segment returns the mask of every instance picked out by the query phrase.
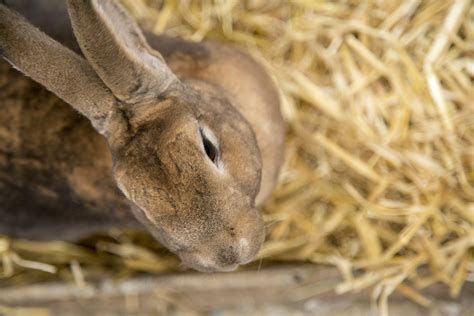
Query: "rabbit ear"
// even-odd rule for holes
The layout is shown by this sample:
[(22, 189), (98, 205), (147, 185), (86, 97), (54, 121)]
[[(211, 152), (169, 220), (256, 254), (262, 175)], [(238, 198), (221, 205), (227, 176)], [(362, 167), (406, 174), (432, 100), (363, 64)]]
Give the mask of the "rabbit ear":
[(137, 24), (117, 1), (109, 0), (68, 0), (68, 8), (75, 35), (86, 58), (106, 85), (110, 88), (116, 97), (126, 103), (135, 103), (157, 98), (178, 80), (168, 67), (159, 53), (150, 48)]
[(106, 124), (114, 106), (116, 100), (88, 63), (81, 57), (43, 33), (28, 22), (19, 14), (0, 3), (0, 55), (16, 68), (54, 93), (91, 120), (95, 128), (102, 134), (106, 133)]

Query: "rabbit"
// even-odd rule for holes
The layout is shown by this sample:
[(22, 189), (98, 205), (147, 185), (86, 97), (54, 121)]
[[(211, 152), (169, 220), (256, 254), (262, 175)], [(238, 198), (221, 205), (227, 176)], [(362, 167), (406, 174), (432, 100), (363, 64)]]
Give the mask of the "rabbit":
[(258, 209), (269, 196), (276, 185), (282, 164), (285, 128), (280, 108), (280, 98), (276, 85), (261, 65), (245, 53), (227, 44), (215, 42), (194, 42), (143, 32), (121, 4), (113, 0), (42, 0), (32, 1), (18, 0), (7, 4), (0, 2), (0, 55), (6, 61), (0, 61), (0, 234), (18, 238), (76, 240), (88, 234), (112, 227), (146, 229), (161, 243), (179, 257), (184, 266), (203, 272), (230, 271), (253, 260), (261, 247), (265, 237), (264, 223)]

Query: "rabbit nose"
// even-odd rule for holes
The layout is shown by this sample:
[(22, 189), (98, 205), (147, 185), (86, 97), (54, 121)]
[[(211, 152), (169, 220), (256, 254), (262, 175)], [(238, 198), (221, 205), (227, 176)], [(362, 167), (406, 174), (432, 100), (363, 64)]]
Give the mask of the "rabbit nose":
[(217, 260), (220, 265), (224, 266), (228, 266), (236, 264), (238, 264), (240, 260), (238, 251), (236, 251), (236, 249), (232, 247), (228, 247), (224, 248), (221, 248), (217, 253)]
[(251, 260), (251, 251), (248, 240), (245, 238), (241, 238), (236, 246), (232, 247), (221, 248), (217, 254), (217, 258), (218, 262), (222, 265), (244, 264)]

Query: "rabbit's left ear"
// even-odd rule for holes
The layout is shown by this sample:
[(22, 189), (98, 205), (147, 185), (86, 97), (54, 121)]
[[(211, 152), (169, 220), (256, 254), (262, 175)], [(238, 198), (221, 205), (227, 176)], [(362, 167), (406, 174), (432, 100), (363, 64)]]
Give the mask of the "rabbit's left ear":
[(110, 127), (110, 118), (114, 111), (116, 100), (86, 60), (48, 36), (32, 25), (23, 17), (0, 2), (0, 55), (21, 72), (38, 82), (61, 98), (89, 119), (97, 130), (105, 135)]
[(150, 48), (137, 24), (117, 1), (111, 0), (68, 0), (68, 9), (74, 32), (83, 53), (96, 72), (117, 98), (126, 103), (132, 104), (154, 99), (163, 94), (167, 89), (178, 81), (176, 77), (168, 67), (159, 53)]

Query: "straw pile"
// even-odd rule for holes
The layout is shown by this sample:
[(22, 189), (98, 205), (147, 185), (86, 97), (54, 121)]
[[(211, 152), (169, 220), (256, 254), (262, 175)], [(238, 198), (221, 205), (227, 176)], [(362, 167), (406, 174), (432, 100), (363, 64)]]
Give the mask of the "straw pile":
[[(453, 296), (458, 295), (465, 281), (474, 281), (474, 9), (471, 0), (340, 1), (285, 0), (209, 1), (172, 0), (166, 1), (122, 0), (146, 29), (184, 37), (196, 41), (211, 39), (232, 42), (248, 51), (268, 68), (280, 87), (288, 129), (286, 165), (278, 188), (264, 210), (268, 231), (267, 242), (259, 257), (264, 260), (324, 263), (338, 267), (345, 281), (335, 288), (340, 293), (370, 288), (385, 312), (388, 296), (396, 290), (424, 306), (431, 303), (418, 290), (440, 281), (449, 287)], [(106, 269), (127, 275), (136, 271), (160, 272), (176, 268), (176, 260), (168, 255), (162, 257), (149, 237), (116, 233), (105, 238), (96, 238), (83, 245), (0, 240), (0, 255), (3, 251), (3, 274), (16, 283), (42, 279), (46, 275), (19, 266), (52, 272), (58, 270), (67, 278)]]

